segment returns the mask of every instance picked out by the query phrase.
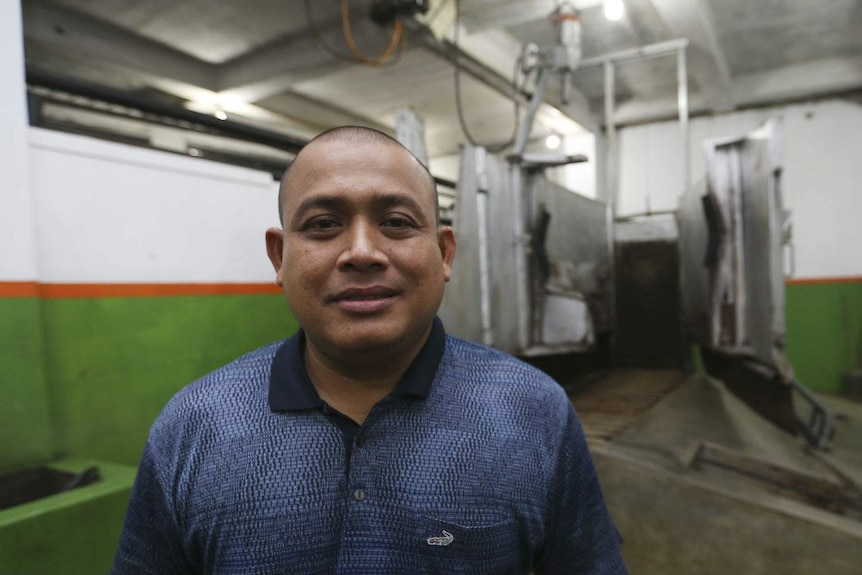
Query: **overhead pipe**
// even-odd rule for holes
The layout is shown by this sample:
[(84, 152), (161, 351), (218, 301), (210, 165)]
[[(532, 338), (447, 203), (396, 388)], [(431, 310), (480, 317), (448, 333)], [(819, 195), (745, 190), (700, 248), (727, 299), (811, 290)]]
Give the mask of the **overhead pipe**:
[(606, 62), (621, 63), (628, 61), (670, 55), (688, 47), (690, 43), (688, 39), (683, 38), (662, 42), (660, 42), (637, 48), (619, 51), (600, 56), (582, 60), (577, 69), (582, 69), (602, 65)]
[[(134, 109), (146, 113), (188, 122), (209, 129), (212, 133), (270, 146), (274, 148), (296, 154), (306, 144), (307, 140), (229, 120), (221, 120), (211, 115), (196, 112), (174, 105), (159, 103), (149, 99), (129, 94), (120, 90), (77, 80), (47, 74), (27, 69), (26, 80), (28, 84), (42, 87)], [(146, 118), (137, 118), (141, 120), (156, 123)]]
[(689, 140), (690, 136), (689, 123), (689, 108), (686, 45), (678, 48), (677, 57), (678, 91), (678, 104), (679, 118), (683, 143), (683, 161), (684, 161), (682, 194), (686, 193), (690, 180), (690, 151)]

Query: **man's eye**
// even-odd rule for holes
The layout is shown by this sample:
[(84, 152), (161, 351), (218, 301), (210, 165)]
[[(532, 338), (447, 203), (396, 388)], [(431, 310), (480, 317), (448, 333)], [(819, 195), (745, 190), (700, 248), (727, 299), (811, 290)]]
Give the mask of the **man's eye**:
[(413, 227), (413, 223), (409, 220), (405, 218), (397, 217), (389, 218), (382, 222), (382, 226), (397, 229), (401, 229)]
[(310, 222), (306, 225), (306, 229), (315, 230), (330, 230), (335, 228), (339, 226), (338, 222), (334, 220), (330, 219), (318, 219)]

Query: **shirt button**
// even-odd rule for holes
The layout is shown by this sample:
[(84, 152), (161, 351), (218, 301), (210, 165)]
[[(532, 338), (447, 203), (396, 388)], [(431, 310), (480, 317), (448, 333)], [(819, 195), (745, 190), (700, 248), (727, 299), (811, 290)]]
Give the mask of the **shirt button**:
[(364, 490), (360, 488), (361, 489), (357, 489), (353, 492), (353, 496), (356, 501), (364, 501), (366, 498), (366, 494)]

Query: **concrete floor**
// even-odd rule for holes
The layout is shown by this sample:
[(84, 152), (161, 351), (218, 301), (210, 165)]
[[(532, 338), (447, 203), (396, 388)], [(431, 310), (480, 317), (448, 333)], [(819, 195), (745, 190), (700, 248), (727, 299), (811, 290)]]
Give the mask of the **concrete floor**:
[[(572, 389), (569, 393), (582, 418), (610, 510), (624, 538), (623, 553), (631, 574), (845, 574), (862, 574), (862, 449), (862, 404), (828, 396), (822, 399), (837, 415), (837, 433), (831, 453), (813, 452), (802, 439), (793, 437), (761, 418), (718, 382), (699, 375), (685, 375), (669, 370), (619, 370), (607, 373), (589, 386), (594, 392)], [(614, 410), (614, 397), (641, 397), (618, 413), (602, 413)], [(830, 495), (839, 494), (840, 506)]]

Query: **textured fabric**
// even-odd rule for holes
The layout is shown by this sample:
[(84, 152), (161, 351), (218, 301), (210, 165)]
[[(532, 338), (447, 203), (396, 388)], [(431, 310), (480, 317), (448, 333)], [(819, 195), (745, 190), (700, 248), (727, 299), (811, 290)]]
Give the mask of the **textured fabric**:
[(355, 440), (348, 472), (341, 430), (320, 410), (273, 412), (267, 407), (269, 374), (279, 343), (258, 349), (185, 388), (171, 400), (153, 426), (139, 470), (113, 570), (113, 574), (234, 573), (358, 574), (467, 573), (472, 575), (517, 573), (626, 574), (619, 553), (619, 537), (608, 515), (578, 419), (562, 389), (545, 374), (494, 349), (446, 336), (444, 353), (427, 398), (389, 396), (372, 409)]

